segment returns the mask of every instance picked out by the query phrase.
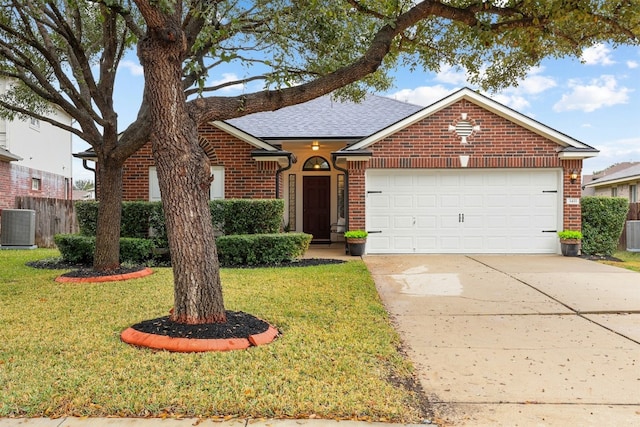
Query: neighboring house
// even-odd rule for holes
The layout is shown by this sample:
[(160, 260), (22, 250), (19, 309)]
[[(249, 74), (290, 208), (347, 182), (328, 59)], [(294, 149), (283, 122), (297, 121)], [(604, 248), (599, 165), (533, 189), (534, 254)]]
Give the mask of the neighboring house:
[[(72, 153), (71, 134), (48, 123), (33, 118), (26, 121), (18, 120), (8, 120), (0, 118), (0, 216), (2, 209), (15, 209), (15, 199), (19, 196), (28, 196), (46, 198), (71, 199), (72, 195)], [(59, 121), (71, 126), (71, 118), (65, 113), (57, 109), (53, 113)], [(0, 80), (0, 93), (6, 89), (6, 82)]]
[(91, 189), (92, 190), (87, 190), (73, 189), (72, 195), (72, 199), (75, 200), (94, 200), (95, 198), (95, 190)]
[(598, 196), (623, 197), (629, 200), (630, 203), (637, 203), (639, 200), (638, 187), (640, 184), (640, 163), (636, 162), (634, 163), (629, 163), (630, 166), (625, 167), (612, 173), (608, 173), (601, 177), (593, 180), (585, 185), (585, 189), (593, 189), (593, 195)]
[[(335, 102), (326, 96), (303, 104), (226, 121), (213, 122), (199, 128), (200, 144), (209, 157), (214, 180), (210, 191), (210, 198), (281, 198), (285, 200), (287, 229), (312, 233), (316, 242), (336, 240), (338, 236), (331, 232), (332, 225), (346, 223), (346, 229), (366, 229), (369, 233), (367, 253), (559, 253), (556, 230), (581, 228), (580, 204), (582, 160), (597, 155), (597, 150), (471, 90), (464, 88), (425, 108), (377, 96), (369, 96), (361, 103)], [(126, 161), (124, 169), (124, 199), (129, 200), (157, 200), (160, 196), (149, 143)]]

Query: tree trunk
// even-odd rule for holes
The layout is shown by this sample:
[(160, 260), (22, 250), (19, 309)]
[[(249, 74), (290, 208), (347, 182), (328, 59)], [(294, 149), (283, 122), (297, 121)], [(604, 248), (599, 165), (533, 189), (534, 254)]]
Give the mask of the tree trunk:
[(181, 43), (182, 33), (178, 30), (161, 31), (150, 29), (148, 35), (139, 42), (138, 51), (145, 73), (145, 95), (148, 102), (151, 121), (151, 142), (158, 175), (174, 275), (174, 309), (171, 320), (181, 323), (194, 324), (222, 322), (226, 321), (213, 228), (208, 202), (211, 179), (210, 166), (204, 151), (198, 146), (197, 123), (187, 114), (186, 103), (181, 83), (182, 61), (186, 47), (186, 43)]
[(96, 247), (94, 255), (93, 269), (100, 271), (114, 270), (120, 268), (119, 253), (119, 245), (121, 218), (122, 192), (122, 164), (112, 159), (103, 158), (98, 161), (98, 182), (100, 183), (98, 213), (96, 233)]

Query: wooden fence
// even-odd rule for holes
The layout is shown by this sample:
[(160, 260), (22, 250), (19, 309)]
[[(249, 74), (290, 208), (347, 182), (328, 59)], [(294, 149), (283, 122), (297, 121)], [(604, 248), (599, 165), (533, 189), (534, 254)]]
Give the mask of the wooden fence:
[[(627, 221), (636, 220), (640, 220), (640, 203), (629, 203), (629, 209), (627, 217)], [(618, 248), (621, 250), (626, 250), (627, 246), (626, 223), (621, 235)]]
[(56, 247), (53, 238), (55, 234), (77, 233), (78, 229), (73, 200), (69, 200), (48, 198), (39, 198), (22, 196), (16, 198), (16, 209), (30, 209), (36, 212), (35, 219), (36, 223), (35, 232), (35, 243), (38, 247), (49, 248)]

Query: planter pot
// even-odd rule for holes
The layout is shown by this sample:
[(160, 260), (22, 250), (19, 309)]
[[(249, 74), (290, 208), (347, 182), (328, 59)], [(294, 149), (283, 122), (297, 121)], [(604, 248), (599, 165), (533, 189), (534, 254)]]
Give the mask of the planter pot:
[(347, 242), (349, 250), (349, 254), (353, 256), (361, 256), (364, 254), (365, 250), (366, 243), (366, 239), (347, 239)]
[(564, 256), (569, 256), (574, 257), (579, 256), (580, 252), (580, 240), (574, 239), (568, 240), (561, 240), (561, 251)]

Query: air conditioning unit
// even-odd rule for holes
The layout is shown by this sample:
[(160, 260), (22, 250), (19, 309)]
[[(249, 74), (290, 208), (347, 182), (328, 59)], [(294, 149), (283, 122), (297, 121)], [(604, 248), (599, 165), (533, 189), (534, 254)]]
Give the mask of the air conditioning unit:
[(0, 244), (3, 248), (35, 248), (35, 211), (26, 209), (3, 209), (1, 213)]
[(631, 221), (627, 221), (626, 226), (627, 251), (634, 252), (640, 252), (640, 221), (636, 220)]

